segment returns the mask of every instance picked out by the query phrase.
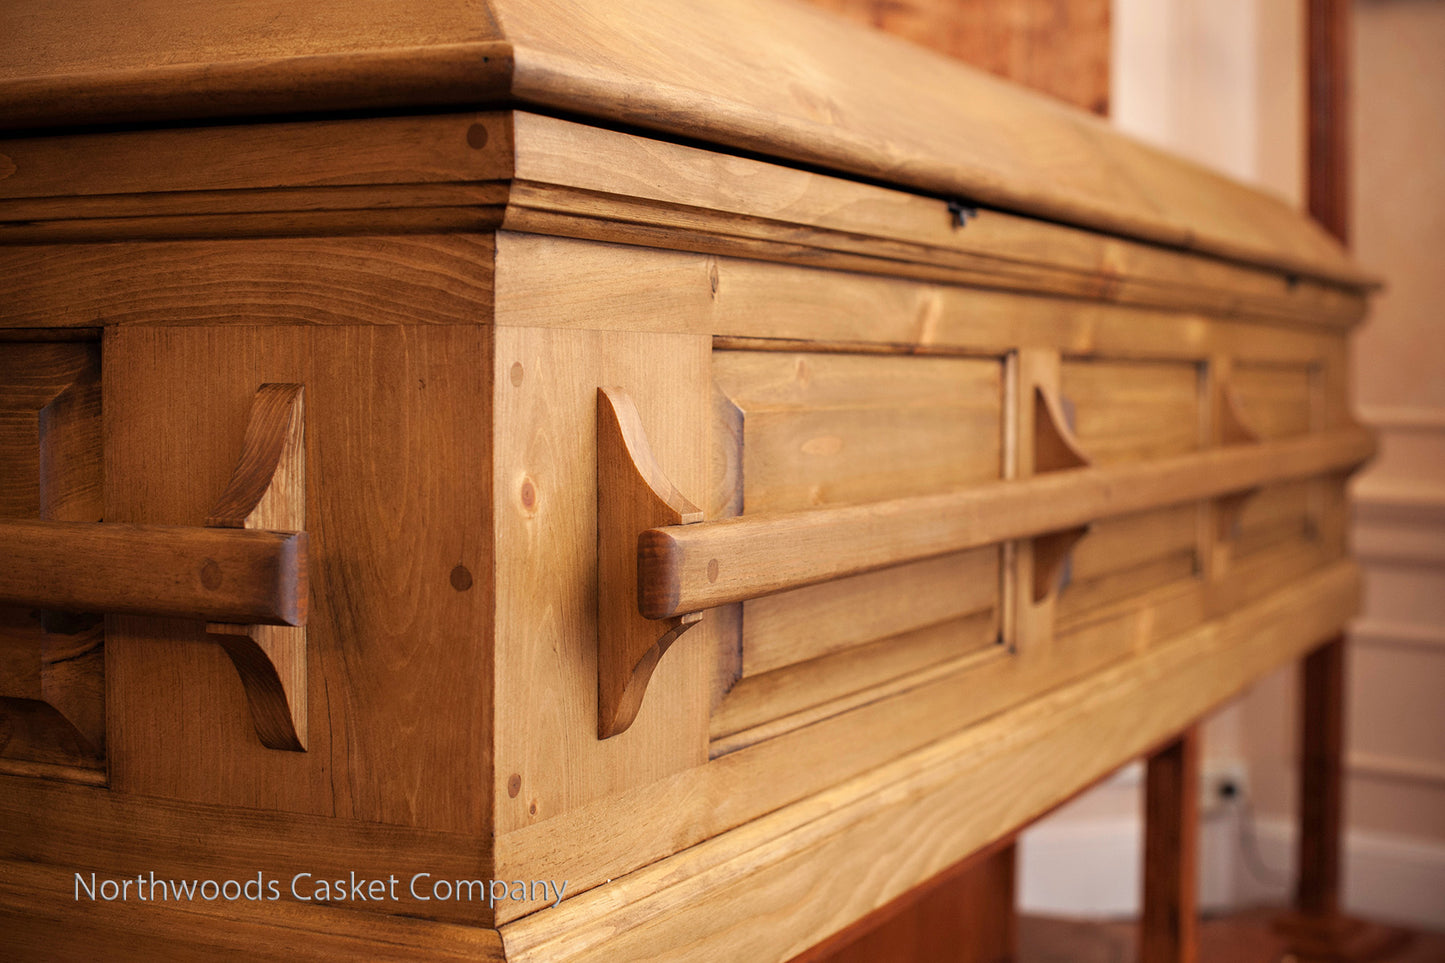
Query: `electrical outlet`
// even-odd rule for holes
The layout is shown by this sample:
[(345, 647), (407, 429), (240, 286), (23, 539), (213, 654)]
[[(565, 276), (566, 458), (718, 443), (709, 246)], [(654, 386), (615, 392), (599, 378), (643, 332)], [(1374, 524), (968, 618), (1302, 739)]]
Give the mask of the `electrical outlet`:
[(1247, 768), (1241, 760), (1206, 760), (1203, 765), (1199, 785), (1199, 811), (1202, 816), (1218, 814), (1239, 806), (1247, 795), (1248, 789)]

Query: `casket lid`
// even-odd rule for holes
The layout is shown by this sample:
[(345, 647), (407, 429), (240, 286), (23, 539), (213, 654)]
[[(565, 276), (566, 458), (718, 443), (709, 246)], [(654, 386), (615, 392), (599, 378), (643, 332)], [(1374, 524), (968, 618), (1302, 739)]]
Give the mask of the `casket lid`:
[(0, 6), (0, 129), (300, 115), (331, 111), (527, 105), (770, 158), (1353, 286), (1373, 284), (1322, 229), (1281, 200), (1130, 139), (1095, 117), (946, 58), (790, 0), (233, 0), (201, 4), (188, 0), (14, 0)]

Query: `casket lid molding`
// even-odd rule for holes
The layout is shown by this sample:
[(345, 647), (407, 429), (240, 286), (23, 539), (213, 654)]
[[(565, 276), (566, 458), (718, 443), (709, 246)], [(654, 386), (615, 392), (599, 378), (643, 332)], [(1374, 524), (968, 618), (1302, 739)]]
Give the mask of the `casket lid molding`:
[(408, 5), (386, 0), (261, 0), (199, 5), (186, 0), (20, 0), (0, 7), (0, 129), (290, 115), (346, 110), (410, 109), (514, 104), (559, 111), (1084, 227), (1356, 287), (1374, 286), (1325, 232), (1283, 201), (1127, 138), (1097, 118), (878, 32), (866, 30), (791, 0), (436, 0)]

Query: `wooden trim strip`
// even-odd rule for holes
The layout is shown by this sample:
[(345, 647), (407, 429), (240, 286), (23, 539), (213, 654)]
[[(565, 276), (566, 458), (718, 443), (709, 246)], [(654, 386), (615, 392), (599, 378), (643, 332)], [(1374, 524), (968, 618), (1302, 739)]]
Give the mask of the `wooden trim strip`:
[(197, 527), (0, 519), (0, 543), (5, 546), (5, 563), (0, 566), (0, 601), (68, 611), (163, 616), (245, 624), (304, 625), (307, 533), (206, 529)]
[(943, 199), (806, 171), (752, 158), (721, 157), (713, 152), (518, 111), (513, 116), (516, 158), (503, 228), (508, 231), (572, 237), (776, 261), (852, 271), (1270, 319), (1290, 323), (1349, 326), (1363, 317), (1366, 293), (1378, 283), (1362, 273), (1347, 280), (1289, 272), (1101, 234), (999, 210), (985, 210), (963, 230), (954, 225)]
[(1363, 429), (1348, 429), (1268, 444), (1230, 446), (1147, 463), (1064, 470), (1023, 479), (992, 482), (953, 492), (835, 508), (733, 518), (647, 530), (639, 536), (640, 608), (646, 618), (666, 618), (955, 551), (1066, 530), (1100, 519), (1223, 495), (1266, 484), (1356, 468), (1374, 454), (1374, 439)]
[(43, 128), (91, 123), (107, 124), (342, 110), (368, 110), (441, 105), (469, 105), (501, 98), (509, 85), (513, 58), (510, 42), (476, 41), (367, 50), (348, 50), (299, 56), (139, 66), (127, 69), (5, 79), (0, 85), (0, 128)]

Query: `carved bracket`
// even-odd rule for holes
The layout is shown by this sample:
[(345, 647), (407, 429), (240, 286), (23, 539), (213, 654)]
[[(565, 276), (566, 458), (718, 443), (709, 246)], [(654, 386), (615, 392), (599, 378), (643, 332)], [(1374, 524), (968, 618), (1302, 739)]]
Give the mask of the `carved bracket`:
[[(240, 457), (225, 492), (219, 498), (206, 521), (207, 528), (251, 529), (298, 533), (305, 538), (305, 463), (303, 389), (301, 385), (267, 384), (259, 387), (252, 406)], [(208, 622), (205, 630), (221, 644), (241, 677), (257, 732), (263, 744), (274, 749), (305, 751), (307, 738), (307, 649), (306, 638), (307, 570), (303, 564), (294, 575), (300, 581), (294, 595), (300, 610), (285, 625)]]
[(639, 534), (652, 528), (700, 522), (704, 514), (672, 485), (654, 458), (634, 402), (622, 389), (602, 386), (597, 395), (598, 731), (601, 740), (624, 732), (636, 718), (651, 675), (666, 649), (685, 631), (702, 619), (700, 611), (651, 621), (641, 614), (639, 591)]
[[(1245, 423), (1240, 414), (1236, 394), (1226, 385), (1220, 393), (1218, 442), (1223, 445), (1256, 444), (1261, 440), (1257, 433)], [(1217, 539), (1222, 542), (1229, 541), (1237, 537), (1241, 517), (1247, 502), (1259, 492), (1257, 487), (1216, 498), (1215, 503), (1216, 507)]]
[[(1056, 398), (1036, 385), (1034, 391), (1034, 470), (1036, 474), (1088, 467), (1093, 463), (1080, 449)], [(1032, 600), (1038, 604), (1054, 590), (1076, 544), (1089, 530), (1088, 526), (1081, 526), (1033, 538), (1033, 571)]]

